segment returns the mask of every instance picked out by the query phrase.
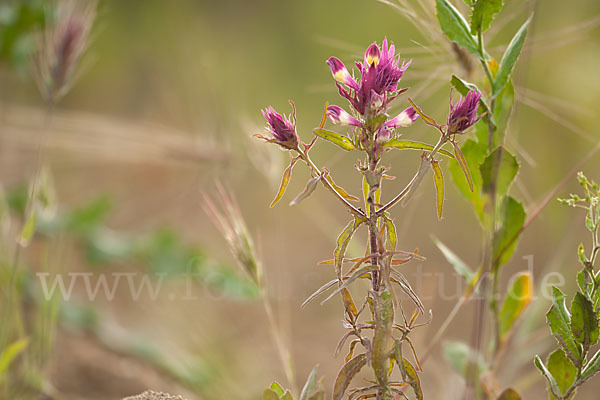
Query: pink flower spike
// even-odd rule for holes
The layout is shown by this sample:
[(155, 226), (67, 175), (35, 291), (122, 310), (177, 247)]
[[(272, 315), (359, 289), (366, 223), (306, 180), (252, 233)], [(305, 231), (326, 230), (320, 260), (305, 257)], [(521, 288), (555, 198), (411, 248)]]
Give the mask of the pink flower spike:
[(331, 70), (333, 76), (336, 81), (344, 84), (353, 89), (358, 89), (358, 85), (352, 77), (345, 66), (338, 58), (334, 57), (330, 57), (327, 62)]
[(362, 127), (364, 125), (360, 121), (353, 117), (348, 113), (340, 107), (335, 105), (332, 105), (327, 107), (327, 115), (333, 123), (343, 125)]

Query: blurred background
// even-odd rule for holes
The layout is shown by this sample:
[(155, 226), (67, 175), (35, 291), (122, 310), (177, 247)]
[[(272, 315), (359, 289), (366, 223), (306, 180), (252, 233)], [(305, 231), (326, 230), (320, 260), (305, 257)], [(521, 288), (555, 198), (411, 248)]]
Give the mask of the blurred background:
[[(309, 172), (297, 167), (283, 202), (269, 209), (288, 159), (287, 154), (250, 137), (264, 130), (260, 109), (272, 104), (279, 112), (290, 113), (288, 98), (296, 103), (300, 138), (310, 141), (326, 101), (343, 107), (325, 60), (334, 54), (350, 66), (371, 42), (388, 38), (411, 64), (402, 81), (415, 101), (439, 121), (446, 117), (451, 73), (481, 83), (474, 60), (458, 62), (448, 41), (435, 29), (434, 1), (318, 0), (125, 1), (100, 0), (89, 46), (70, 91), (52, 112), (47, 133), (43, 129), (46, 110), (32, 73), (31, 54), (45, 1), (38, 0), (0, 2), (0, 181), (5, 212), (0, 212), (2, 291), (7, 293), (30, 180), (36, 172), (39, 144), (46, 137), (42, 185), (49, 202), (31, 244), (21, 253), (17, 286), (23, 298), (22, 325), (34, 332), (20, 362), (11, 367), (12, 387), (0, 394), (9, 398), (40, 398), (34, 387), (54, 399), (117, 399), (149, 389), (167, 391), (195, 399), (257, 399), (274, 379), (289, 388), (257, 289), (236, 265), (226, 242), (203, 209), (206, 195), (218, 201), (215, 182), (221, 182), (235, 197), (263, 264), (269, 303), (294, 362), (296, 381), (302, 383), (316, 363), (329, 391), (345, 355), (332, 356), (343, 331), (340, 300), (299, 308), (308, 295), (334, 276), (331, 266), (316, 264), (331, 257), (336, 237), (350, 218), (321, 187), (304, 203), (288, 208), (287, 202), (303, 189)], [(496, 27), (489, 31), (488, 50), (498, 60), (510, 38), (530, 13), (534, 12), (532, 27), (514, 78), (517, 103), (509, 125), (508, 146), (522, 164), (513, 192), (532, 212), (599, 140), (600, 66), (600, 3), (593, 0), (565, 2), (557, 0), (531, 1), (507, 0)], [(474, 268), (481, 262), (480, 227), (469, 205), (448, 180), (443, 220), (436, 220), (434, 187), (428, 178), (411, 203), (394, 209), (401, 250), (418, 250), (428, 260), (406, 264), (404, 272), (433, 314), (432, 322), (412, 335), (418, 354), (425, 351), (462, 290), (453, 271), (431, 239), (434, 235)], [(531, 266), (538, 286), (549, 271), (565, 273), (565, 291), (573, 291), (578, 264), (576, 246), (587, 238), (581, 213), (552, 201), (526, 231), (512, 261), (505, 268), (504, 279)], [(527, 399), (545, 399), (545, 384), (532, 362), (534, 354), (546, 355), (555, 344), (543, 322), (549, 302), (536, 287), (537, 298), (530, 307), (502, 360), (499, 377), (502, 387), (513, 386)], [(440, 344), (434, 347), (421, 377), (426, 399), (459, 399), (463, 385), (461, 376), (445, 361), (443, 343), (470, 340), (474, 306), (463, 307)], [(361, 194), (356, 153), (341, 153), (325, 142), (316, 146), (312, 157), (351, 193)], [(133, 273), (136, 286), (147, 273), (153, 286), (163, 282), (156, 297), (145, 289), (134, 299), (125, 274), (111, 297), (101, 292), (90, 300), (83, 276), (107, 276), (110, 285), (118, 273)], [(384, 199), (392, 197), (410, 179), (418, 165), (419, 152), (389, 152), (383, 162), (397, 178), (384, 184)], [(40, 272), (51, 274), (79, 272), (69, 300), (55, 296), (49, 301), (42, 296)], [(420, 122), (403, 132), (406, 138), (433, 143), (437, 134)], [(594, 157), (582, 168), (590, 178), (599, 180), (600, 156)], [(581, 398), (597, 398), (598, 381), (592, 381), (579, 392)], [(407, 3), (419, 14), (417, 25), (400, 11)], [(348, 253), (362, 255), (364, 236), (358, 235)], [(558, 194), (563, 197), (578, 189), (574, 178)], [(397, 112), (409, 106), (405, 96), (394, 103)], [(7, 331), (10, 318), (0, 322)], [(193, 280), (181, 277), (192, 270)]]

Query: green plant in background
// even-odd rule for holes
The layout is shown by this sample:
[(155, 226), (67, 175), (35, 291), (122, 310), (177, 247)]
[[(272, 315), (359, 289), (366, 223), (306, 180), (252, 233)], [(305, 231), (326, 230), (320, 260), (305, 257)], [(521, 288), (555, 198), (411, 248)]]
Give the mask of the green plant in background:
[[(388, 114), (391, 103), (407, 90), (397, 87), (410, 62), (400, 64), (399, 56), (395, 56), (395, 47), (384, 39), (381, 46), (375, 43), (369, 46), (362, 62), (356, 62), (358, 77), (354, 77), (339, 59), (332, 57), (327, 61), (341, 97), (347, 100), (351, 108), (351, 113), (336, 105), (327, 105), (320, 125), (313, 130), (315, 136), (308, 144), (301, 141), (296, 130), (295, 108), (290, 116), (283, 116), (270, 107), (262, 111), (267, 123), (268, 136), (254, 135), (268, 142), (274, 143), (290, 153), (290, 165), (284, 172), (280, 189), (271, 205), (275, 205), (282, 197), (290, 180), (293, 167), (300, 161), (308, 166), (311, 176), (304, 189), (289, 205), (294, 205), (304, 200), (314, 192), (319, 183), (333, 193), (352, 218), (340, 234), (331, 260), (336, 278), (326, 283), (308, 298), (303, 306), (320, 295), (335, 287), (333, 291), (323, 302), (339, 294), (344, 304), (344, 327), (348, 330), (337, 345), (336, 354), (342, 350), (351, 337), (348, 354), (334, 384), (333, 399), (362, 399), (367, 398), (390, 399), (411, 390), (416, 398), (424, 398), (418, 373), (421, 369), (418, 357), (410, 339), (412, 331), (423, 324), (416, 324), (418, 316), (426, 312), (422, 302), (397, 267), (414, 259), (424, 259), (416, 252), (397, 250), (396, 228), (389, 210), (401, 201), (407, 202), (428, 173), (432, 172), (437, 195), (436, 206), (438, 218), (442, 217), (444, 194), (444, 178), (437, 155), (458, 160), (467, 186), (473, 184), (469, 169), (458, 143), (459, 138), (485, 114), (477, 112), (481, 94), (476, 90), (471, 90), (453, 104), (452, 99), (445, 124), (439, 124), (424, 112), (409, 98), (410, 107), (393, 117)], [(362, 178), (364, 210), (351, 203), (360, 200), (337, 185), (328, 170), (319, 168), (308, 154), (319, 138), (332, 144), (345, 151), (361, 151), (365, 157), (356, 167)], [(382, 166), (381, 161), (387, 151), (408, 149), (422, 151), (419, 167), (410, 182), (396, 195), (386, 202), (382, 202), (382, 180), (390, 178), (388, 168)], [(441, 136), (435, 145), (401, 139), (402, 129), (412, 125), (420, 117)], [(368, 232), (365, 255), (358, 258), (346, 258), (346, 251), (351, 240), (360, 227), (366, 227)], [(363, 300), (357, 306), (349, 289), (350, 285), (361, 278), (370, 281), (370, 287)], [(367, 364), (372, 369), (373, 377), (368, 387), (350, 388), (353, 380)], [(415, 305), (414, 312), (406, 314), (395, 288), (403, 292)], [(324, 128), (327, 116), (333, 123), (349, 127), (349, 134), (343, 134)], [(272, 388), (265, 392), (265, 398), (273, 398)], [(399, 377), (393, 376), (394, 364), (398, 367)], [(406, 358), (407, 353), (413, 353), (413, 362)], [(451, 151), (444, 149), (444, 145), (451, 145)]]
[(600, 315), (600, 272), (595, 269), (600, 248), (599, 234), (600, 226), (600, 192), (598, 184), (579, 173), (578, 180), (585, 192), (583, 197), (573, 194), (567, 199), (559, 200), (564, 204), (586, 210), (585, 226), (592, 236), (592, 249), (587, 253), (582, 243), (578, 249), (578, 257), (583, 268), (577, 275), (577, 282), (579, 290), (572, 299), (570, 310), (567, 306), (565, 294), (557, 287), (553, 287), (553, 300), (551, 308), (546, 315), (548, 325), (560, 347), (549, 355), (545, 365), (539, 356), (535, 356), (535, 365), (547, 380), (550, 399), (567, 400), (575, 397), (577, 388), (600, 371), (600, 350), (592, 355), (591, 348), (598, 342), (600, 329), (599, 325)]

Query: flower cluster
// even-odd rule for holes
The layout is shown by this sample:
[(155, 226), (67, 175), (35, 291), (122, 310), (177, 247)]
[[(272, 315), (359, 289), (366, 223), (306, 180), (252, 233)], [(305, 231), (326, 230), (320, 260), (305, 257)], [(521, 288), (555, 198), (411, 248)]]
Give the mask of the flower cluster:
[(449, 135), (463, 133), (472, 126), (482, 118), (484, 114), (477, 115), (478, 108), (481, 97), (481, 93), (471, 89), (463, 99), (462, 95), (456, 103), (452, 104), (452, 94), (451, 92), (450, 109), (447, 119), (447, 131)]
[(293, 111), (290, 116), (285, 116), (278, 113), (274, 108), (270, 106), (263, 110), (262, 113), (268, 124), (266, 129), (270, 136), (269, 138), (261, 135), (255, 135), (258, 137), (270, 142), (276, 143), (286, 150), (291, 150), (298, 149), (299, 140), (296, 128), (296, 120), (294, 103), (290, 102), (292, 105)]

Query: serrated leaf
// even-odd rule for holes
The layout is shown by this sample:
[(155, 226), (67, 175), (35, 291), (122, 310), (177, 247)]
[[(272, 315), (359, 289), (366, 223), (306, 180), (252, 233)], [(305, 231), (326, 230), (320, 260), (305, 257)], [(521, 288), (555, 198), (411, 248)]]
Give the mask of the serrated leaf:
[(469, 25), (464, 17), (448, 0), (436, 0), (437, 17), (443, 33), (451, 40), (464, 48), (473, 55), (480, 57), (479, 51), (476, 38), (471, 33)]
[(500, 329), (500, 340), (505, 341), (514, 323), (530, 303), (533, 296), (533, 285), (530, 273), (525, 272), (520, 274), (516, 277), (512, 286), (508, 291), (499, 315)]
[(493, 187), (497, 196), (502, 197), (507, 193), (510, 186), (516, 176), (519, 169), (519, 163), (513, 155), (501, 146), (499, 146), (485, 158), (479, 169), (482, 177), (482, 191), (488, 193)]
[(498, 398), (497, 400), (520, 400), (522, 399), (520, 395), (513, 389), (511, 388), (507, 388), (509, 389), (504, 390)]
[(432, 160), (431, 162), (431, 166), (433, 173), (434, 182), (436, 190), (436, 204), (438, 219), (442, 218), (443, 205), (444, 199), (444, 184), (443, 175), (438, 161)]
[(366, 354), (360, 354), (344, 364), (344, 365), (339, 372), (334, 384), (333, 395), (333, 400), (340, 400), (343, 398), (346, 391), (352, 380), (360, 371), (364, 367), (366, 363), (367, 358)]
[(484, 32), (489, 28), (494, 17), (502, 8), (502, 0), (476, 0), (473, 5), (473, 13), (471, 19), (471, 32), (473, 35), (477, 35), (479, 31)]
[[(429, 144), (423, 143), (417, 141), (405, 140), (401, 140), (397, 138), (394, 138), (384, 144), (384, 148), (408, 149), (417, 150), (423, 150), (430, 151), (434, 149), (434, 146)], [(439, 149), (438, 153), (451, 158), (455, 158), (453, 154), (443, 149)]]
[(481, 193), (482, 179), (480, 171), (480, 166), (486, 158), (486, 145), (478, 143), (469, 138), (464, 144), (461, 149), (471, 174), (474, 190), (471, 191), (467, 182), (465, 181), (463, 172), (457, 161), (450, 161), (449, 170), (455, 185), (462, 195), (472, 203), (475, 212), (482, 224), (484, 224), (485, 212), (484, 214), (485, 199)]
[(25, 350), (29, 343), (29, 339), (20, 339), (7, 346), (0, 354), (0, 379), (3, 375), (18, 356)]
[(578, 292), (573, 299), (571, 306), (571, 330), (575, 339), (578, 343), (582, 344), (585, 351), (598, 342), (599, 334), (599, 327), (597, 318), (592, 304), (585, 296)]
[(557, 349), (547, 358), (547, 369), (554, 378), (556, 382), (561, 394), (564, 394), (572, 385), (577, 377), (577, 369), (567, 357), (562, 349)]
[(521, 27), (509, 44), (501, 60), (498, 72), (494, 79), (494, 89), (491, 97), (496, 97), (504, 88), (509, 81), (515, 64), (518, 58), (524, 44), (528, 28), (531, 18), (529, 18)]
[(292, 206), (299, 204), (302, 201), (309, 197), (315, 190), (319, 181), (322, 179), (322, 176), (316, 176), (318, 177), (313, 177), (309, 179), (303, 191), (295, 198), (291, 201), (289, 205)]
[(351, 220), (338, 237), (336, 243), (336, 247), (333, 254), (334, 256), (334, 266), (337, 276), (341, 279), (343, 259), (350, 241), (354, 233), (358, 228), (366, 220), (360, 219), (355, 217), (352, 221)]
[(448, 247), (435, 237), (431, 237), (434, 243), (442, 253), (446, 259), (453, 267), (456, 273), (463, 277), (467, 283), (471, 283), (475, 275), (475, 273), (468, 267), (466, 263), (462, 260), (451, 250)]
[(580, 354), (579, 348), (572, 335), (571, 328), (571, 316), (566, 307), (565, 298), (564, 294), (557, 287), (553, 287), (553, 303), (546, 315), (547, 321), (553, 335), (565, 352), (568, 358), (576, 364), (579, 360)]
[(299, 400), (325, 400), (325, 392), (320, 381), (319, 381), (317, 377), (318, 371), (318, 366), (315, 366), (311, 372), (301, 392)]
[(273, 208), (279, 201), (283, 196), (285, 192), (291, 178), (292, 170), (294, 163), (293, 161), (285, 170), (282, 176), (282, 178), (280, 186), (278, 192), (273, 200), (270, 205), (270, 208)]
[(314, 134), (334, 144), (347, 151), (355, 149), (355, 147), (351, 140), (347, 137), (341, 134), (328, 130), (321, 128), (317, 128), (313, 130)]
[(503, 201), (500, 208), (499, 218), (501, 225), (494, 236), (493, 247), (492, 251), (493, 255), (494, 265), (496, 268), (504, 264), (509, 261), (516, 248), (517, 240), (524, 224), (526, 215), (522, 204), (510, 196), (506, 196)]
[(534, 362), (535, 366), (539, 369), (543, 376), (545, 377), (549, 384), (549, 393), (553, 395), (558, 398), (560, 397), (560, 390), (557, 383), (555, 379), (542, 361), (539, 356), (535, 356)]
[(389, 344), (392, 337), (392, 328), (394, 316), (393, 300), (389, 291), (385, 290), (380, 294), (376, 292), (373, 294), (374, 298), (375, 312), (375, 331), (373, 336), (372, 351), (372, 357), (371, 362), (373, 370), (380, 385), (385, 385), (388, 375), (387, 373), (388, 369), (386, 363), (389, 353)]

